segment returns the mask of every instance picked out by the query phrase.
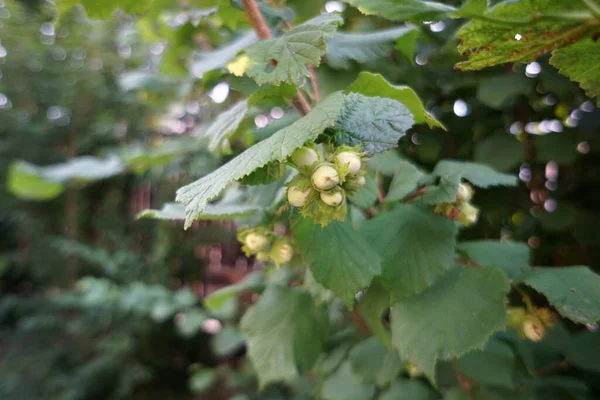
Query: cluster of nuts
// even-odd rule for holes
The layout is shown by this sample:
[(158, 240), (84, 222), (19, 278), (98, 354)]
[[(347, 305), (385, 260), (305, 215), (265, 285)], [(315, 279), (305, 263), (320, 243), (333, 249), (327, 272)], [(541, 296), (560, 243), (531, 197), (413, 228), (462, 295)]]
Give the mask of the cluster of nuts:
[(364, 155), (359, 152), (359, 147), (342, 146), (323, 156), (319, 152), (315, 144), (310, 144), (296, 150), (290, 157), (290, 163), (300, 172), (288, 185), (287, 198), (290, 205), (299, 208), (302, 215), (311, 217), (318, 223), (325, 225), (334, 219), (344, 220), (346, 212), (346, 196), (350, 195), (364, 185), (366, 173)]
[(247, 256), (255, 255), (258, 260), (265, 262), (271, 261), (275, 263), (277, 267), (291, 260), (294, 253), (293, 248), (287, 237), (277, 235), (275, 232), (263, 226), (250, 229), (240, 230), (237, 235), (238, 240), (243, 244), (242, 249)]
[(545, 335), (545, 327), (553, 327), (555, 317), (551, 310), (547, 308), (534, 308), (529, 311), (522, 307), (509, 307), (507, 311), (508, 321), (508, 326), (515, 330), (518, 333), (519, 337), (526, 338), (534, 342), (540, 341)]
[(479, 209), (473, 206), (470, 202), (473, 196), (473, 189), (471, 185), (464, 183), (459, 183), (456, 201), (453, 203), (442, 203), (437, 205), (434, 210), (435, 214), (443, 215), (453, 221), (457, 221), (465, 227), (472, 225), (477, 221), (478, 217)]

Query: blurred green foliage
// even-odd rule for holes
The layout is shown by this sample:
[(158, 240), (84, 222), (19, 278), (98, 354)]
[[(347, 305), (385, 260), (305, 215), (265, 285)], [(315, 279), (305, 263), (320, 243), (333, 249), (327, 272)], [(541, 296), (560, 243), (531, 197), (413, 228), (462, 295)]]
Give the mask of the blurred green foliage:
[[(591, 399), (600, 397), (600, 340), (595, 328), (560, 321), (540, 344), (527, 341), (508, 331), (497, 335), (483, 350), (472, 352), (455, 363), (439, 363), (437, 389), (379, 343), (365, 337), (346, 308), (336, 302), (329, 310), (330, 334), (312, 372), (286, 384), (270, 384), (259, 393), (256, 375), (247, 359), (238, 321), (249, 298), (236, 299), (240, 293), (263, 291), (263, 276), (253, 276), (208, 298), (205, 307), (201, 296), (208, 287), (210, 256), (197, 250), (206, 246), (222, 249), (223, 264), (234, 265), (240, 253), (230, 224), (200, 224), (185, 232), (179, 223), (134, 220), (135, 213), (172, 201), (175, 189), (207, 173), (227, 159), (293, 121), (297, 114), (289, 105), (284, 105), (285, 116), (260, 130), (246, 120), (227, 133), (229, 145), (224, 154), (206, 151), (209, 138), (202, 136), (217, 113), (258, 89), (250, 79), (226, 74), (225, 66), (239, 51), (256, 40), (238, 1), (149, 2), (108, 2), (101, 7), (72, 8), (73, 1), (58, 2), (61, 16), (48, 1), (0, 2), (0, 182), (0, 232), (0, 398), (9, 400), (178, 399), (406, 399), (436, 398), (442, 388), (447, 398), (465, 399), (460, 376), (475, 384), (474, 394), (483, 399), (515, 398), (516, 388), (520, 398)], [(531, 73), (521, 64), (495, 67), (482, 71), (457, 73), (452, 66), (463, 59), (457, 52), (455, 34), (465, 21), (448, 20), (372, 37), (368, 33), (401, 27), (378, 17), (367, 17), (349, 6), (343, 12), (345, 32), (360, 35), (358, 52), (344, 53), (344, 41), (317, 71), (322, 96), (347, 87), (363, 71), (380, 73), (396, 85), (410, 85), (423, 100), (426, 109), (447, 127), (447, 132), (418, 125), (400, 143), (400, 151), (374, 157), (379, 187), (394, 188), (394, 174), (402, 166), (399, 155), (430, 171), (442, 157), (475, 160), (521, 177), (520, 187), (477, 190), (475, 201), (482, 211), (478, 224), (459, 233), (461, 241), (490, 238), (514, 239), (529, 244), (533, 266), (587, 265), (600, 273), (600, 205), (599, 112), (581, 89), (549, 65), (546, 56), (538, 60), (539, 72)], [(289, 0), (281, 9), (268, 2), (259, 3), (275, 33), (280, 33), (289, 19), (299, 24), (323, 9), (324, 1)], [(271, 205), (280, 186), (273, 184), (253, 192), (235, 188), (225, 194), (252, 204)], [(48, 173), (48, 167), (64, 166), (85, 155), (100, 163), (115, 157), (119, 167), (104, 174), (97, 164)], [(223, 108), (213, 103), (206, 94), (223, 81), (231, 88)], [(334, 297), (308, 275), (304, 282), (313, 296), (325, 302)], [(248, 112), (251, 117), (267, 116), (275, 104), (261, 98)], [(284, 268), (269, 279), (287, 282), (299, 278)], [(373, 292), (366, 307), (381, 309)], [(533, 290), (525, 289), (540, 306), (546, 303)], [(352, 213), (352, 223), (360, 226), (362, 215)], [(137, 16), (113, 11), (112, 3)], [(313, 323), (296, 319), (301, 326)]]

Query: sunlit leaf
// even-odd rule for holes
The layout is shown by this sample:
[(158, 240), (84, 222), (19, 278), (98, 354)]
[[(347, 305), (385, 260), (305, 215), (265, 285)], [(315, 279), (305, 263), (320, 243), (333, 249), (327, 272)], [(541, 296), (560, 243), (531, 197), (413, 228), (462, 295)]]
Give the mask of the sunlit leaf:
[(209, 200), (217, 196), (228, 184), (245, 176), (272, 161), (282, 161), (296, 149), (309, 140), (313, 140), (327, 128), (333, 126), (339, 115), (343, 103), (344, 95), (340, 93), (334, 93), (317, 106), (307, 115), (286, 128), (282, 129), (267, 139), (253, 146), (218, 169), (193, 183), (183, 187), (177, 191), (177, 201), (186, 205), (186, 229), (204, 211)]

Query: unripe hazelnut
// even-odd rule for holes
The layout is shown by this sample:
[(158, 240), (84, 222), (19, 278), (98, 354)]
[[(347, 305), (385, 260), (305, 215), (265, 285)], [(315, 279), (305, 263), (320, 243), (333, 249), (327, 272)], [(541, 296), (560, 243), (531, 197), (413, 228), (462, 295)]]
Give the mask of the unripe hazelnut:
[(311, 179), (313, 184), (316, 189), (321, 190), (329, 190), (333, 188), (339, 184), (340, 179), (337, 171), (332, 166), (328, 165), (320, 165), (313, 173)]
[(477, 221), (478, 217), (479, 210), (467, 202), (462, 202), (459, 206), (460, 215), (458, 221), (465, 226), (468, 226), (473, 224)]
[(295, 164), (297, 168), (309, 167), (319, 161), (319, 157), (315, 150), (311, 148), (307, 147), (301, 147), (293, 152), (291, 156), (291, 161)]
[(408, 375), (412, 378), (417, 378), (423, 376), (423, 371), (412, 363), (408, 363), (405, 367)]
[(361, 167), (361, 160), (359, 156), (355, 153), (349, 152), (341, 152), (334, 157), (339, 164), (348, 166), (348, 173), (352, 175), (357, 174)]
[(509, 307), (507, 310), (507, 325), (515, 330), (519, 330), (522, 325), (525, 314), (525, 309), (521, 307)]
[(259, 233), (251, 232), (246, 237), (244, 241), (249, 250), (253, 252), (257, 252), (263, 249), (268, 245), (269, 241), (267, 236)]
[(340, 205), (343, 201), (343, 196), (341, 192), (340, 191), (337, 191), (333, 192), (321, 192), (320, 195), (321, 200), (326, 204), (330, 206), (336, 207)]
[(310, 193), (310, 187), (303, 191), (296, 186), (290, 186), (287, 192), (287, 197), (288, 201), (292, 206), (296, 207), (300, 207), (305, 206), (306, 200)]
[(363, 176), (361, 176), (357, 178), (356, 182), (359, 187), (362, 187), (366, 182), (366, 178)]
[(279, 249), (278, 256), (279, 254), (279, 260), (277, 260), (281, 263), (285, 263), (291, 260), (293, 256), (294, 252), (292, 246), (288, 244), (283, 244)]
[(543, 338), (545, 334), (545, 329), (541, 321), (534, 316), (530, 315), (524, 318), (522, 325), (522, 329), (523, 333), (526, 337), (532, 341), (537, 342)]
[(473, 190), (471, 186), (470, 185), (461, 183), (458, 187), (457, 200), (462, 201), (468, 202), (472, 199), (473, 195)]

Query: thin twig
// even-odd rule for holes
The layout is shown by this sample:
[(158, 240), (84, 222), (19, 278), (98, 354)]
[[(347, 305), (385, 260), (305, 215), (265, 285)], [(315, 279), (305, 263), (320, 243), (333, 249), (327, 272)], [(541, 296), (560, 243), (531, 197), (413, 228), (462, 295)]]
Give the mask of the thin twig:
[(403, 203), (407, 203), (416, 198), (424, 195), (427, 191), (427, 189), (425, 188), (421, 188), (414, 191), (403, 199)]
[(550, 364), (542, 367), (534, 371), (532, 375), (538, 376), (542, 376), (571, 368), (571, 363), (566, 359), (561, 361)]
[(260, 39), (263, 40), (271, 39), (272, 37), (271, 33), (261, 12), (255, 0), (242, 0), (242, 4), (246, 13), (250, 20), (252, 26), (255, 31)]
[(310, 73), (310, 80), (314, 98), (315, 103), (320, 103), (320, 92), (319, 88), (315, 69), (312, 65), (308, 64), (307, 66)]
[(465, 376), (460, 372), (454, 360), (452, 360), (450, 364), (462, 389), (467, 393), (470, 399), (475, 399), (475, 394), (473, 391), (473, 386), (471, 381)]
[(511, 284), (512, 288), (516, 290), (521, 295), (522, 299), (525, 304), (528, 311), (530, 311), (530, 312), (534, 310), (534, 307), (530, 297), (528, 296), (526, 292), (515, 284)]
[(455, 259), (456, 262), (459, 262), (465, 265), (466, 266), (472, 267), (478, 269), (483, 269), (485, 268), (476, 262), (470, 259), (466, 259), (458, 257), (458, 258)]
[[(243, 7), (250, 20), (252, 26), (260, 39), (265, 40), (272, 39), (272, 35), (258, 6), (256, 0), (242, 0)], [(297, 87), (297, 94), (293, 101), (294, 106), (302, 115), (306, 115), (311, 109), (310, 105), (305, 97)], [(274, 60), (271, 63), (274, 67), (276, 64)]]

